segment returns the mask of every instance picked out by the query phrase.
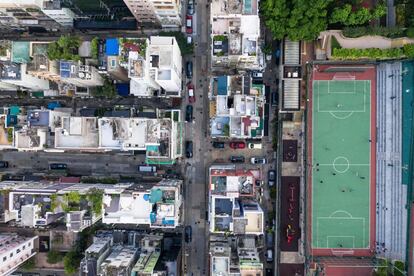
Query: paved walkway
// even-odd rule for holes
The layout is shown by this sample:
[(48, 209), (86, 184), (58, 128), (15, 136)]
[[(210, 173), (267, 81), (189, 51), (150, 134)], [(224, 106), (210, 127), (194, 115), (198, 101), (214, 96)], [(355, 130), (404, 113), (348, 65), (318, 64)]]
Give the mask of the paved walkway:
[[(355, 38), (348, 38), (344, 36), (341, 31), (337, 30), (330, 30), (321, 33), (321, 37), (326, 36), (330, 37), (333, 36), (337, 39), (338, 43), (344, 48), (358, 48), (362, 49), (369, 48), (378, 48), (385, 49), (390, 48), (401, 47), (405, 44), (414, 43), (414, 39), (405, 38), (390, 39), (385, 37), (379, 36), (366, 36)], [(330, 43), (326, 50), (330, 52)]]

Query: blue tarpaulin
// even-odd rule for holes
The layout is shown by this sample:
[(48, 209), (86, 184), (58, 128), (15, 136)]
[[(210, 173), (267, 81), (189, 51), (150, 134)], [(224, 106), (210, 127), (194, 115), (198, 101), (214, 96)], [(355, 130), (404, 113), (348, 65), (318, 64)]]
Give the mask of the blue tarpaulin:
[(129, 84), (127, 83), (118, 83), (117, 85), (116, 83), (116, 88), (118, 95), (123, 96), (128, 96), (129, 94)]
[(108, 38), (106, 41), (106, 55), (111, 56), (118, 56), (119, 54), (119, 44), (118, 39), (114, 38)]

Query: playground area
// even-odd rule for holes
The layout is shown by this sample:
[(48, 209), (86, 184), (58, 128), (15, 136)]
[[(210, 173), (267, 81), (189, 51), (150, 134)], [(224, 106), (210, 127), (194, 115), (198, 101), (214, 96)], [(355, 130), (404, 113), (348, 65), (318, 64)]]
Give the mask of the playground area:
[(309, 132), (311, 157), (307, 163), (311, 184), (311, 246), (314, 253), (325, 255), (354, 255), (354, 252), (360, 250), (369, 251), (372, 239), (372, 215), (371, 211), (373, 187), (372, 171), (376, 161), (372, 159), (372, 152), (374, 148), (375, 138), (372, 131), (371, 90), (374, 85), (369, 78), (359, 79), (354, 74), (347, 72), (332, 74), (322, 74), (326, 79), (312, 80), (312, 89), (311, 134)]

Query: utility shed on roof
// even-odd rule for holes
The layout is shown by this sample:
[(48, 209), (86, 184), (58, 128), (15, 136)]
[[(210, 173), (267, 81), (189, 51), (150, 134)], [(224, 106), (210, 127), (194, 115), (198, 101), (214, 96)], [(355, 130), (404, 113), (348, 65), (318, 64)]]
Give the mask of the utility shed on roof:
[(300, 109), (300, 80), (294, 79), (285, 79), (284, 81), (283, 79), (282, 96), (282, 111), (296, 111)]
[(111, 56), (118, 56), (119, 54), (119, 44), (118, 39), (114, 38), (108, 38), (106, 41), (106, 55)]
[(284, 53), (283, 57), (284, 59), (283, 61), (284, 65), (298, 65), (301, 63), (300, 58), (300, 42), (298, 41), (291, 41), (286, 39), (284, 42), (284, 49), (283, 53)]

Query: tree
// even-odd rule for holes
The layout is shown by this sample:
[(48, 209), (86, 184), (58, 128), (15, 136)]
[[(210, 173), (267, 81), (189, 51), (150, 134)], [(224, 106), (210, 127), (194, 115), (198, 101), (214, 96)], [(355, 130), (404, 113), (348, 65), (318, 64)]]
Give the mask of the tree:
[(81, 39), (77, 36), (62, 35), (56, 42), (49, 43), (47, 51), (48, 58), (51, 60), (72, 60), (76, 61), (80, 60), (78, 53), (78, 49), (81, 44)]
[(262, 9), (266, 26), (271, 30), (274, 38), (277, 39), (283, 39), (285, 36), (292, 40), (307, 40), (307, 41), (315, 39), (321, 31), (325, 30), (327, 26), (327, 7), (333, 0), (266, 0), (263, 2)]
[(96, 97), (100, 97), (115, 98), (117, 95), (116, 89), (114, 84), (113, 84), (109, 78), (105, 78), (103, 86), (99, 86), (91, 92), (92, 96)]
[(340, 23), (346, 22), (352, 10), (352, 6), (350, 4), (346, 4), (342, 7), (338, 7), (334, 8), (329, 20), (330, 23), (335, 23), (342, 22)]
[(67, 253), (63, 259), (65, 273), (71, 275), (75, 273), (79, 267), (81, 259), (81, 255), (77, 252), (73, 250)]

